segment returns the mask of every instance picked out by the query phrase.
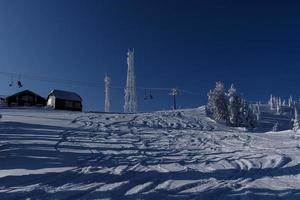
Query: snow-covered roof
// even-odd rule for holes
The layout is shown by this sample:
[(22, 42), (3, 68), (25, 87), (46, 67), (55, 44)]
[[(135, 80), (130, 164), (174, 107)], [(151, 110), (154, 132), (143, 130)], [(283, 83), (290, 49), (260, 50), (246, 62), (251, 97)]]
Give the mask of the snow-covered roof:
[(51, 96), (51, 95), (56, 97), (57, 98), (66, 100), (75, 101), (82, 101), (82, 98), (77, 93), (68, 91), (58, 90), (55, 89), (50, 92), (49, 96)]

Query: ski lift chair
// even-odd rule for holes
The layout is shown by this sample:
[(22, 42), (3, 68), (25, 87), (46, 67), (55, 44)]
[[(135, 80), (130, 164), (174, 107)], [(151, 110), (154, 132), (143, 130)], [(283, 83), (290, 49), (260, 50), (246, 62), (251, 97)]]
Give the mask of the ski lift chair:
[(22, 85), (21, 81), (17, 81), (17, 84), (19, 88), (23, 87), (23, 83)]

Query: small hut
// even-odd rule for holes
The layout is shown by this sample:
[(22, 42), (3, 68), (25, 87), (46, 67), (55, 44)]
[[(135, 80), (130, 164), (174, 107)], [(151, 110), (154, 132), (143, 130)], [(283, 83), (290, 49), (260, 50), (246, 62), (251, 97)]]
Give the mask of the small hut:
[(68, 91), (56, 90), (52, 90), (48, 96), (47, 101), (47, 106), (57, 110), (65, 110), (78, 111), (82, 111), (82, 98), (77, 93)]
[(19, 92), (10, 96), (6, 96), (5, 100), (8, 106), (45, 106), (46, 104), (46, 99), (35, 93), (29, 90), (26, 90)]

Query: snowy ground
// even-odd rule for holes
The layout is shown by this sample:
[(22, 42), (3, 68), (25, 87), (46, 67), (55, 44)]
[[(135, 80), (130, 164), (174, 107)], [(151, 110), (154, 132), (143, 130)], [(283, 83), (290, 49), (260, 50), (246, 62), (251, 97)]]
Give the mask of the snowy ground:
[[(290, 199), (300, 199), (300, 135), (290, 131), (258, 133), (248, 133), (240, 129), (229, 128), (218, 124), (206, 117), (203, 108), (197, 109), (138, 114), (113, 114), (69, 112), (26, 109), (4, 109), (0, 111), (3, 115), (0, 125), (0, 199), (133, 199)], [(272, 127), (268, 123), (282, 119), (280, 127), (285, 127), (283, 122), (288, 119), (262, 109), (266, 116), (261, 120), (260, 129), (266, 131)]]

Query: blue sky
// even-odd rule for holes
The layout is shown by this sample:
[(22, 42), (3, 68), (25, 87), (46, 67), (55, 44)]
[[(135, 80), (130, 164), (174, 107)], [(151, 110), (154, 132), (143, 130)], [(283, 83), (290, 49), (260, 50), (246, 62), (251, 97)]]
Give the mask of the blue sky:
[[(126, 78), (126, 53), (129, 48), (135, 48), (135, 59), (137, 86), (167, 88), (176, 87), (197, 93), (202, 95), (181, 94), (178, 98), (179, 106), (185, 108), (203, 105), (207, 102), (206, 94), (216, 81), (221, 80), (229, 87), (230, 83), (234, 83), (239, 91), (249, 100), (266, 100), (271, 93), (285, 97), (292, 94), (296, 97), (300, 96), (299, 84), (300, 60), (300, 4), (295, 1), (193, 1), (180, 1), (168, 0), (162, 1), (118, 0), (0, 0), (0, 71), (13, 73), (101, 83), (106, 72), (111, 75), (113, 86), (124, 87)], [(50, 82), (33, 80), (25, 76), (20, 76), (25, 88), (46, 96), (52, 88), (76, 91), (84, 98), (84, 110), (103, 111), (103, 85), (88, 87), (78, 84), (74, 85), (51, 81)], [(171, 108), (171, 98), (167, 92), (151, 91), (155, 99), (146, 101), (143, 98), (145, 90), (138, 90), (139, 110), (144, 111), (167, 109)], [(122, 111), (124, 98), (122, 89), (113, 89), (112, 94), (112, 103), (113, 111)], [(0, 94), (11, 94), (20, 90), (16, 87), (9, 87), (10, 76), (0, 74)]]

